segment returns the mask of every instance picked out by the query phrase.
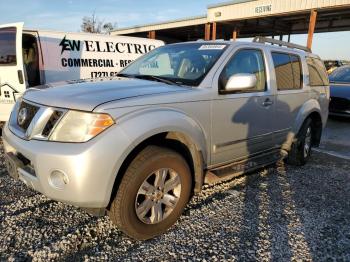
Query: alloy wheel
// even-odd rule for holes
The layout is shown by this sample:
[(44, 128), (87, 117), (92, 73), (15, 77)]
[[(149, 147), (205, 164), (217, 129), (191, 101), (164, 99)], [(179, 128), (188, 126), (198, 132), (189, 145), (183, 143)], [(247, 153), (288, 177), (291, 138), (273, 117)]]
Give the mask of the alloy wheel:
[(150, 224), (156, 224), (167, 218), (173, 211), (181, 195), (181, 179), (178, 173), (169, 168), (162, 168), (151, 173), (144, 181), (141, 185), (137, 193), (135, 201), (135, 209), (137, 216), (143, 223)]
[(311, 147), (312, 136), (311, 127), (308, 127), (307, 131), (306, 131), (304, 147), (304, 157), (306, 158), (308, 157), (310, 153)]

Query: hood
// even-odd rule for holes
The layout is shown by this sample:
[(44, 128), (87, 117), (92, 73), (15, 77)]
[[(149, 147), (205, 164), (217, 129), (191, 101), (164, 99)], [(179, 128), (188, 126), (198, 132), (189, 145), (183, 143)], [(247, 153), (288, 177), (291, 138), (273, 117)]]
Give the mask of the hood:
[(330, 83), (330, 96), (333, 97), (345, 98), (350, 99), (350, 83), (346, 84), (340, 83)]
[(50, 85), (28, 90), (24, 95), (24, 99), (37, 103), (48, 106), (88, 111), (92, 111), (98, 106), (109, 102), (151, 95), (179, 92), (189, 90), (188, 88), (174, 85), (170, 85), (153, 81), (151, 81), (136, 79), (118, 78), (113, 80), (105, 80), (83, 81), (69, 83), (67, 82), (63, 85)]

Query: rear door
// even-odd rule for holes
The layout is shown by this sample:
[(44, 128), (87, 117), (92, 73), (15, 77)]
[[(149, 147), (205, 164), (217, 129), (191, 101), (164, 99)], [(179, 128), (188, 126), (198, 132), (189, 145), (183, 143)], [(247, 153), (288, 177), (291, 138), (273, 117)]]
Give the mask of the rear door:
[(287, 52), (276, 51), (271, 52), (272, 59), (275, 70), (276, 87), (277, 93), (275, 104), (276, 104), (275, 109), (276, 109), (274, 119), (275, 136), (276, 146), (281, 146), (292, 137), (292, 129), (296, 121), (296, 119), (300, 110), (303, 105), (309, 98), (308, 90), (305, 85), (304, 77), (301, 58), (299, 55)]
[(19, 94), (24, 92), (26, 87), (23, 71), (22, 42), (22, 37), (23, 23), (17, 23), (13, 24), (0, 25), (0, 121), (7, 121), (13, 106)]

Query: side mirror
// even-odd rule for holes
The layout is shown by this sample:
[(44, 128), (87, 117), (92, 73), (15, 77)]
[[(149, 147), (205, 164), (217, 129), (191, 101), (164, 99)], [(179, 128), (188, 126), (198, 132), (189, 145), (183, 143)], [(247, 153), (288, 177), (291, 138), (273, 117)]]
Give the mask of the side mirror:
[(255, 87), (257, 83), (257, 79), (255, 75), (254, 74), (240, 73), (238, 74), (236, 74), (230, 77), (226, 84), (225, 89), (225, 91), (230, 91), (241, 90), (250, 89)]

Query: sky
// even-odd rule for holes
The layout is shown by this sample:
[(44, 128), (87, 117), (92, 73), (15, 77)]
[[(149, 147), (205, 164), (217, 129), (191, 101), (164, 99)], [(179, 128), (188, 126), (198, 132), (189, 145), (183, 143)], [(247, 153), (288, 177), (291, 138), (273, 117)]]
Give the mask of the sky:
[[(215, 4), (224, 0), (177, 0), (173, 1), (157, 0), (82, 0), (9, 0), (11, 1), (0, 0), (0, 7), (1, 13), (0, 20), (0, 24), (4, 24), (14, 22), (25, 22), (25, 28), (38, 29), (45, 29), (76, 32), (80, 31), (80, 26), (83, 16), (90, 16), (94, 11), (100, 20), (107, 22), (117, 23), (119, 28), (169, 20), (206, 14), (206, 9), (209, 4)], [(320, 55), (324, 59), (339, 59), (350, 60), (350, 50), (348, 46), (350, 42), (350, 31), (347, 32), (315, 34), (313, 45), (313, 52)], [(306, 35), (293, 35), (291, 41), (305, 46), (307, 37)]]

